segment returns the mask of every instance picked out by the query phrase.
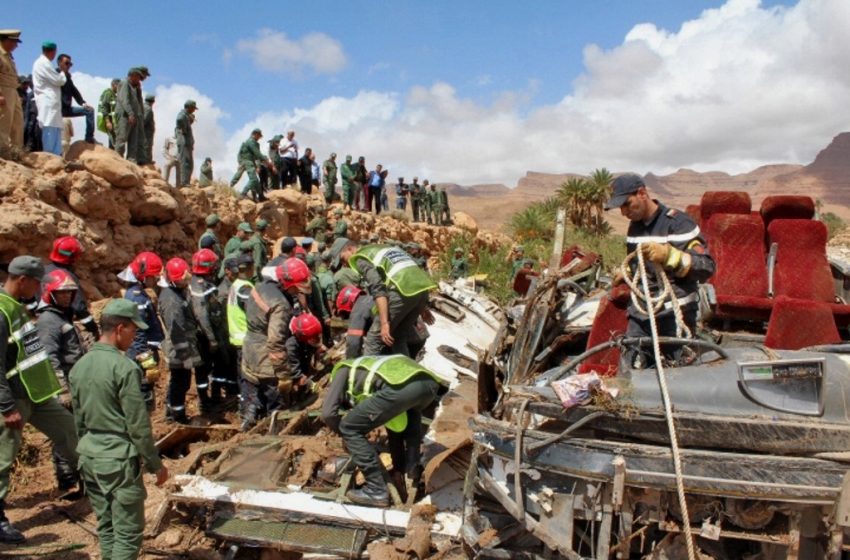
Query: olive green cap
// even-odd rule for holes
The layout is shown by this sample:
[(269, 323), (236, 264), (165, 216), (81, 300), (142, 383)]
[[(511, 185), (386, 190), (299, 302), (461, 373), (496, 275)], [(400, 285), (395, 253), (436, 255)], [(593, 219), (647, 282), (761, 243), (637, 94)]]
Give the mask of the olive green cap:
[(248, 222), (242, 222), (237, 226), (238, 230), (248, 233), (253, 233), (253, 230), (251, 226)]
[(268, 221), (264, 219), (260, 219), (256, 221), (255, 226), (256, 230), (262, 231), (266, 229), (269, 225)]
[(143, 321), (139, 314), (138, 307), (135, 302), (122, 298), (117, 298), (109, 301), (102, 311), (102, 316), (114, 316), (129, 319), (140, 329), (148, 329), (148, 324)]
[(184, 108), (193, 108), (197, 109), (197, 106), (196, 101), (189, 99), (191, 100), (187, 100), (184, 104)]
[(205, 222), (208, 227), (212, 227), (218, 224), (221, 220), (219, 216), (215, 213), (208, 215), (205, 220)]

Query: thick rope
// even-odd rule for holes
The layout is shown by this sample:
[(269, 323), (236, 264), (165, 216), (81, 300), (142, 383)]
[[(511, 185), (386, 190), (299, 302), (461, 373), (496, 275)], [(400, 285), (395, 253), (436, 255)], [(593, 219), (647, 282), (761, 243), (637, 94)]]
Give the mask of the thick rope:
[(671, 451), (673, 460), (678, 497), (689, 560), (697, 560), (690, 524), (689, 513), (685, 495), (682, 469), (676, 429), (663, 365), (655, 314), (663, 304), (663, 297), (670, 297), (672, 302), (677, 325), (677, 336), (681, 337), (680, 330), (680, 324), (690, 337), (691, 333), (682, 319), (676, 296), (662, 267), (657, 264), (655, 270), (656, 278), (660, 278), (663, 285), (662, 296), (653, 298), (650, 291), (645, 264), (640, 243), (635, 252), (638, 264), (634, 279), (630, 279), (628, 273), (628, 257), (623, 266), (624, 278), (632, 289), (632, 301), (638, 306), (634, 296), (638, 279), (642, 285), (641, 299), (648, 303), (647, 308), (652, 312), (646, 313), (649, 318), (658, 379), (662, 395), (665, 413), (671, 444)]
[[(633, 276), (629, 275), (629, 262), (639, 253), (640, 245), (636, 251), (627, 255), (621, 266), (621, 270), (624, 281), (630, 288), (630, 298), (637, 311), (644, 315), (650, 316), (650, 308), (654, 314), (659, 312), (663, 307), (665, 301), (670, 300), (676, 324), (676, 337), (681, 338), (692, 338), (692, 332), (685, 322), (679, 301), (675, 294), (671, 283), (662, 266), (653, 262), (655, 277), (661, 281), (663, 290), (655, 297), (648, 296), (643, 293), (641, 285), (646, 275), (645, 265), (637, 267)], [(642, 254), (638, 259), (638, 263), (644, 263)], [(649, 305), (644, 305), (647, 301)]]

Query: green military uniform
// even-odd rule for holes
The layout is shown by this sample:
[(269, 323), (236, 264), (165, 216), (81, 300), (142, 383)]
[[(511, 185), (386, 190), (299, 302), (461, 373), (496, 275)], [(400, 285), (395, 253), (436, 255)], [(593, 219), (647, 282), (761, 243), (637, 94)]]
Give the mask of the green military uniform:
[(211, 158), (206, 158), (201, 167), (198, 179), (200, 187), (206, 187), (211, 185), (213, 180), (213, 171), (211, 162)]
[[(102, 559), (137, 559), (142, 544), (145, 518), (144, 504), (146, 492), (142, 478), (142, 468), (151, 473), (157, 473), (163, 467), (154, 441), (148, 412), (141, 393), (139, 366), (110, 344), (99, 342), (74, 366), (70, 374), (74, 415), (79, 441), (80, 466), (89, 499), (98, 521), (98, 531)], [(126, 300), (112, 300), (104, 310), (104, 314), (135, 313), (136, 320), (143, 325), (133, 302)]]
[(418, 178), (414, 178), (413, 182), (410, 186), (410, 193), (412, 216), (413, 221), (416, 222), (422, 221), (424, 215), (423, 200), (423, 188), (418, 182)]
[(521, 257), (516, 259), (512, 262), (511, 273), (511, 279), (515, 278), (518, 271), (522, 268), (524, 263), (526, 259)]
[(238, 169), (230, 182), (231, 187), (235, 186), (244, 172), (248, 174), (248, 183), (242, 194), (251, 193), (256, 201), (264, 200), (265, 196), (260, 187), (259, 179), (257, 175), (257, 166), (260, 164), (268, 164), (268, 158), (261, 153), (259, 144), (256, 135), (263, 135), (259, 129), (255, 129), (250, 137), (242, 143), (237, 156)]
[[(120, 155), (130, 161), (137, 163), (144, 160), (143, 108), (137, 95), (134, 86), (130, 83), (129, 77), (121, 82), (116, 97), (116, 108), (115, 113), (117, 120), (115, 131), (116, 138), (115, 149)], [(138, 73), (138, 69), (133, 68), (128, 74)], [(134, 123), (130, 124), (130, 117), (134, 118)]]
[(347, 237), (348, 224), (345, 220), (340, 217), (335, 224), (333, 233), (335, 238)]
[(469, 265), (467, 260), (460, 251), (455, 251), (455, 255), (451, 260), (451, 271), (450, 275), (452, 279), (464, 278), (469, 276)]
[(445, 186), (441, 186), (439, 190), (439, 194), (442, 207), (440, 217), (440, 224), (448, 224), (450, 220), (450, 211), (448, 201), (448, 194)]
[(155, 131), (155, 122), (153, 109), (154, 95), (146, 95), (143, 110), (144, 149), (143, 148), (144, 160), (139, 163), (146, 164), (153, 162), (153, 146)]
[(275, 135), (269, 143), (269, 159), (274, 167), (274, 171), (270, 171), (270, 188), (274, 190), (280, 189), (280, 173), (283, 165), (282, 158), (279, 151), (279, 143), (283, 136), (281, 135)]
[(344, 164), (341, 166), (340, 173), (342, 179), (343, 201), (344, 205), (351, 208), (354, 204), (355, 188), (354, 180), (356, 171), (356, 165), (352, 164), (352, 156), (348, 155)]
[(333, 276), (335, 287), (337, 292), (341, 291), (344, 287), (351, 285), (360, 286), (362, 280), (359, 273), (355, 270), (347, 266), (342, 266)]
[(327, 220), (323, 212), (322, 212), (310, 221), (305, 228), (306, 233), (317, 241), (324, 241), (327, 228)]
[(229, 239), (225, 246), (225, 259), (238, 256), (241, 252), (241, 245), (243, 240), (235, 235)]
[(255, 225), (255, 232), (247, 242), (251, 248), (251, 253), (255, 270), (254, 281), (258, 283), (261, 279), (261, 270), (268, 262), (268, 254), (265, 242), (262, 233), (268, 226), (268, 222), (261, 218)]
[(335, 160), (336, 154), (332, 153), (329, 159), (326, 160), (323, 164), (323, 172), (324, 194), (325, 199), (328, 204), (332, 203), (335, 197), (335, 188), (338, 180), (337, 173), (337, 166)]
[(442, 225), (443, 204), (440, 192), (436, 190), (435, 185), (432, 185), (432, 188), (427, 192), (428, 200), (428, 222), (437, 225)]
[[(97, 125), (98, 130), (107, 134), (110, 149), (115, 147), (116, 131), (115, 127), (116, 119), (115, 115), (116, 103), (116, 94), (111, 87), (104, 89), (99, 99)], [(108, 128), (107, 123), (112, 124), (112, 130)]]
[[(30, 424), (46, 435), (53, 442), (55, 450), (72, 465), (77, 463), (77, 438), (74, 431), (74, 422), (70, 412), (54, 398), (62, 389), (41, 342), (36, 324), (32, 321), (23, 305), (0, 288), (0, 410), (4, 415), (17, 411), (21, 416), (23, 425)], [(22, 442), (22, 430), (12, 428), (0, 423), (0, 520), (5, 520), (5, 499), (9, 491), (11, 470)], [(43, 266), (33, 257), (16, 257), (9, 266), (10, 273), (39, 277), (43, 276)], [(15, 269), (17, 259), (30, 259), (31, 263), (38, 262), (40, 273), (26, 273)]]
[(187, 109), (196, 106), (195, 101), (189, 100), (184, 104), (184, 108), (179, 112), (176, 119), (175, 135), (177, 143), (179, 167), (180, 171), (179, 176), (178, 186), (188, 186), (190, 182), (194, 166), (193, 154), (194, 146), (194, 138), (192, 124), (193, 118)]

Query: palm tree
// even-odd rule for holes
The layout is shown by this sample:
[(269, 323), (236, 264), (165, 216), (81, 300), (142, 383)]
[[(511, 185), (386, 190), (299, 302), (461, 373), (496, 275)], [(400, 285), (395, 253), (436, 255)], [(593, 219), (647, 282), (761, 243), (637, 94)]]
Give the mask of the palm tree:
[(551, 238), (553, 227), (553, 221), (552, 216), (547, 213), (540, 203), (536, 203), (523, 210), (514, 214), (511, 218), (510, 227), (518, 241), (524, 241), (532, 239), (542, 239)]

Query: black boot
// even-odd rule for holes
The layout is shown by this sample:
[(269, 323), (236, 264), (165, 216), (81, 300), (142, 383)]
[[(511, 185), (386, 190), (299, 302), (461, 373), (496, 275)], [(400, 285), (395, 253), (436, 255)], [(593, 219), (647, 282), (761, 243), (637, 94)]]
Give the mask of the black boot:
[(345, 495), (349, 500), (356, 504), (373, 507), (388, 507), (390, 503), (390, 499), (386, 484), (383, 480), (382, 473), (363, 473), (366, 478), (366, 482), (361, 488), (351, 490)]
[(79, 475), (76, 469), (62, 456), (54, 449), (52, 455), (54, 465), (54, 469), (57, 480), (58, 489), (63, 492), (71, 489), (78, 485), (79, 481)]
[(0, 543), (18, 544), (24, 542), (26, 539), (23, 534), (12, 525), (5, 515), (5, 503), (0, 500)]
[(166, 412), (166, 420), (171, 422), (175, 422), (181, 424), (189, 424), (189, 420), (184, 410), (175, 410), (170, 407), (167, 407)]

